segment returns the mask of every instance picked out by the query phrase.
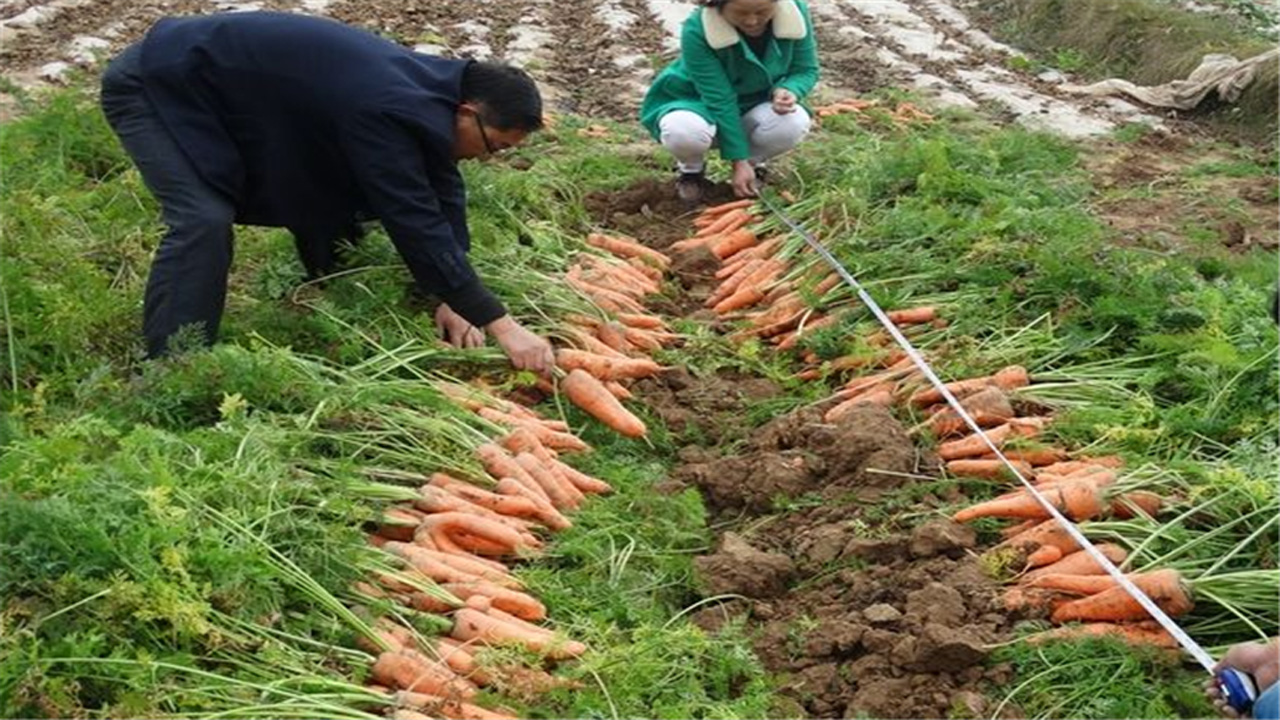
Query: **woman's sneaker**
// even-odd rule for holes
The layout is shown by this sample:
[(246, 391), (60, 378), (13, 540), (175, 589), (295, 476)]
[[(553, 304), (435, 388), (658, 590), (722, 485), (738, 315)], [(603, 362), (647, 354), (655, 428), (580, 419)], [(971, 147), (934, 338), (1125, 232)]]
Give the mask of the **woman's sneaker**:
[(702, 200), (705, 192), (706, 179), (704, 172), (681, 172), (676, 182), (676, 192), (678, 197), (685, 202), (696, 203)]

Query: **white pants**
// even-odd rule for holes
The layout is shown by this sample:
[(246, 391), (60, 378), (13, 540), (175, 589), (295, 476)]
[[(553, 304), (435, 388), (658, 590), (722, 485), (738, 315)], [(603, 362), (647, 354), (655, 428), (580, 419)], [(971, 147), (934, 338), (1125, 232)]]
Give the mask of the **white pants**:
[[(807, 112), (797, 105), (793, 112), (781, 115), (774, 112), (770, 102), (758, 104), (741, 117), (741, 124), (748, 139), (752, 164), (758, 164), (794, 148), (809, 130), (811, 121)], [(706, 154), (715, 143), (717, 128), (695, 112), (684, 110), (675, 110), (664, 115), (659, 122), (661, 144), (675, 156), (681, 172), (702, 172)]]

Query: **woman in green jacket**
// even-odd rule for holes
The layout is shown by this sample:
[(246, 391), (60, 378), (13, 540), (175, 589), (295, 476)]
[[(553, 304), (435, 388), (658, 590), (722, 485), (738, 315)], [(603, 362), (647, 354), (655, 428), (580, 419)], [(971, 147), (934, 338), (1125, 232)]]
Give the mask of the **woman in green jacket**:
[(764, 160), (794, 148), (810, 127), (810, 115), (800, 103), (811, 91), (818, 77), (816, 44), (808, 9), (801, 0), (704, 0), (683, 25), (680, 57), (658, 75), (641, 106), (641, 122), (677, 158), (679, 171), (676, 190), (684, 200), (700, 201), (705, 185), (704, 166), (706, 153), (714, 144), (733, 167), (732, 185), (737, 196), (754, 196), (758, 172), (762, 173)]

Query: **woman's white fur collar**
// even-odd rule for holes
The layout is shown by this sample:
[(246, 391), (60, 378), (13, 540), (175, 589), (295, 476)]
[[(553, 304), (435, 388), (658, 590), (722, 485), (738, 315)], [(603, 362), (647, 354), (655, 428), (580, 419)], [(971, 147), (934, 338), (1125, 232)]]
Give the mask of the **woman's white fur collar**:
[[(772, 29), (775, 37), (781, 39), (797, 40), (806, 37), (807, 30), (802, 13), (794, 0), (778, 0), (776, 13), (772, 21)], [(719, 50), (730, 46), (740, 41), (740, 33), (721, 14), (718, 8), (704, 8), (701, 16), (705, 36), (710, 47)]]

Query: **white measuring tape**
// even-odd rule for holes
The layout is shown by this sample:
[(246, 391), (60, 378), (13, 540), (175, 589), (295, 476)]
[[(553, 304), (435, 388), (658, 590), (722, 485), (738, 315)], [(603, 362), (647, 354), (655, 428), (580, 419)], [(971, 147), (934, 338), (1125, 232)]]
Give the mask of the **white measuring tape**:
[(1139, 588), (1084, 536), (1071, 520), (1064, 515), (1022, 475), (976, 422), (937, 376), (922, 356), (854, 277), (814, 236), (796, 223), (762, 193), (759, 198), (769, 210), (819, 254), (856, 293), (861, 300), (950, 406), (1031, 494), (1047, 513), (1063, 527), (1077, 544), (1086, 552), (1135, 600), (1209, 673), (1214, 673), (1215, 660), (1145, 593)]

